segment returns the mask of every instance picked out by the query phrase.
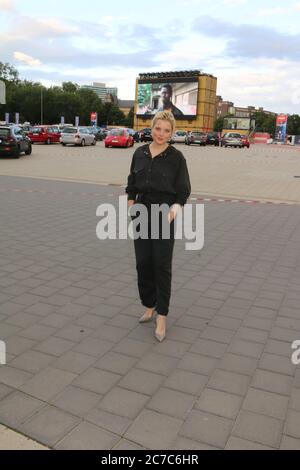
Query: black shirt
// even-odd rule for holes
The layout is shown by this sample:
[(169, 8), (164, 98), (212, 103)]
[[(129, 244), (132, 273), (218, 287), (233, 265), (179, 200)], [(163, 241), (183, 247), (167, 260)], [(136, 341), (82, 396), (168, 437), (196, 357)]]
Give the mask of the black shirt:
[(137, 195), (141, 196), (148, 195), (153, 198), (153, 202), (161, 204), (166, 203), (172, 204), (177, 203), (184, 207), (191, 193), (191, 185), (186, 161), (182, 153), (174, 147), (170, 146), (162, 153), (153, 159), (148, 144), (138, 148), (135, 152), (133, 156), (126, 192), (129, 200), (136, 200)]

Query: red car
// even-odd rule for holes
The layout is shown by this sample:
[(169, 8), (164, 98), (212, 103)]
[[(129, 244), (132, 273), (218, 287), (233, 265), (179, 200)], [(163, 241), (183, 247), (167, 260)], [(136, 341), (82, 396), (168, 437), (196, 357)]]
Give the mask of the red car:
[(61, 134), (58, 128), (57, 127), (45, 126), (36, 126), (31, 129), (31, 130), (28, 135), (32, 143), (32, 144), (37, 143), (43, 143), (47, 145), (54, 143), (59, 143), (60, 141)]
[(105, 146), (106, 148), (111, 147), (133, 147), (134, 145), (134, 140), (132, 136), (128, 133), (126, 129), (114, 129), (109, 132), (109, 133), (105, 139)]
[(250, 141), (248, 137), (249, 136), (243, 135), (241, 135), (242, 142), (243, 146), (242, 144), (243, 149), (245, 147), (250, 148)]

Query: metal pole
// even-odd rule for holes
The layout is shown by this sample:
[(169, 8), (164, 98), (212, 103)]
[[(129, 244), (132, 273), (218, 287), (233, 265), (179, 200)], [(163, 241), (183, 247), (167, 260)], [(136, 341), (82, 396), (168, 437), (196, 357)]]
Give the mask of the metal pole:
[(43, 87), (41, 87), (41, 125), (43, 125)]

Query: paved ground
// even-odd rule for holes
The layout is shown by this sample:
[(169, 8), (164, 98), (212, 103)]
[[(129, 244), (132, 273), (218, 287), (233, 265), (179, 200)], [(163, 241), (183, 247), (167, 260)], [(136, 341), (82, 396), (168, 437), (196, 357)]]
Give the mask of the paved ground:
[[(294, 176), (300, 176), (300, 148), (295, 148), (278, 146), (256, 145), (247, 150), (231, 149), (177, 145), (183, 152), (187, 159), (191, 175), (193, 191), (206, 194), (238, 198), (259, 199), (283, 201), (300, 202), (300, 180)], [(101, 183), (124, 184), (127, 178), (132, 156), (132, 149), (105, 149), (103, 143), (98, 143), (96, 147), (77, 148), (71, 147), (64, 148), (59, 145), (46, 146), (42, 145), (34, 145), (32, 157), (23, 158), (18, 161), (10, 159), (0, 159), (0, 175), (23, 176), (73, 180)]]
[[(58, 449), (225, 449), (300, 448), (300, 369), (291, 363), (291, 343), (300, 338), (300, 207), (292, 205), (251, 205), (236, 203), (206, 203), (206, 247), (200, 252), (185, 252), (183, 241), (177, 241), (174, 262), (174, 288), (167, 340), (159, 345), (153, 337), (154, 325), (139, 326), (138, 319), (142, 312), (137, 293), (132, 241), (98, 241), (95, 236), (97, 205), (107, 201), (116, 203), (123, 188), (2, 176), (0, 199), (1, 234), (0, 245), (0, 338), (7, 343), (8, 364), (0, 367), (0, 423), (48, 447)], [(6, 442), (0, 427), (0, 442)]]

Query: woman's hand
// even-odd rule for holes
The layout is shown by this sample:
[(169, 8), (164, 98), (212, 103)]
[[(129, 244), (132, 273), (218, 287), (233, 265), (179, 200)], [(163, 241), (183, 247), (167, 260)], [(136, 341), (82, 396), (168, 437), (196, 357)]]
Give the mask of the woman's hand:
[(168, 216), (168, 220), (170, 224), (175, 220), (178, 214), (181, 209), (181, 206), (178, 204), (174, 204), (170, 209)]
[(128, 208), (132, 207), (135, 203), (135, 201), (133, 200), (129, 200), (128, 203)]

